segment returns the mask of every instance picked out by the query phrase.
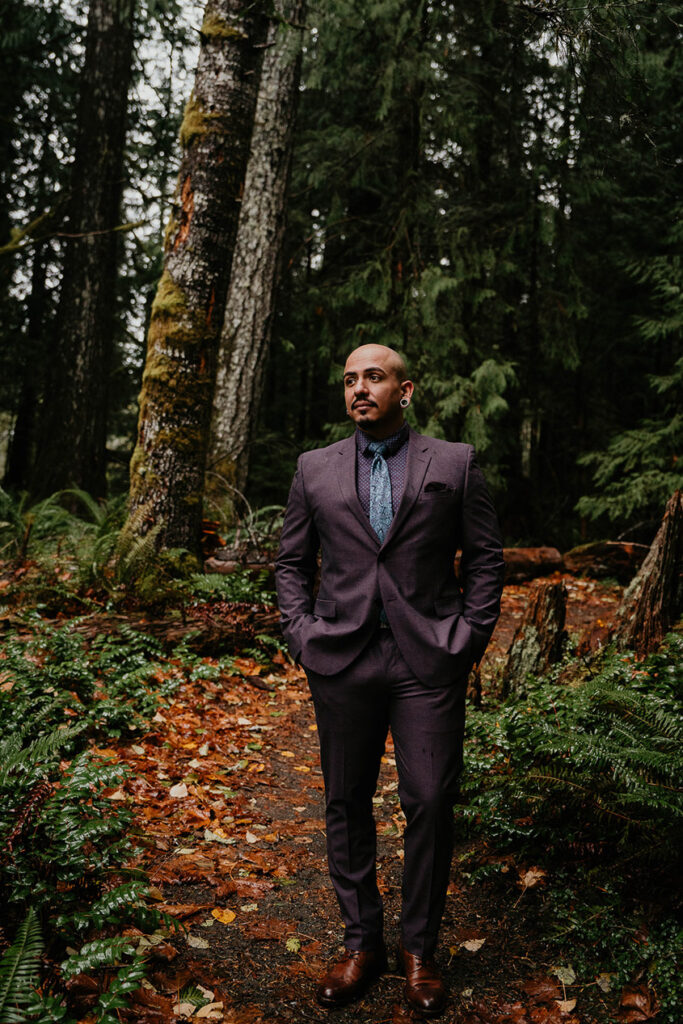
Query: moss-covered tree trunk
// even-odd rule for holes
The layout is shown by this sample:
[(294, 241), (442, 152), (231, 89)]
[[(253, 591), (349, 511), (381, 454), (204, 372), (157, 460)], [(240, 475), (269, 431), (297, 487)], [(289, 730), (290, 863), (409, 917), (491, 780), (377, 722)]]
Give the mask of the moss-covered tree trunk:
[(69, 210), (65, 233), (65, 253), (50, 385), (44, 396), (33, 490), (42, 496), (73, 484), (99, 496), (105, 493), (105, 473), (108, 377), (114, 336), (118, 250), (118, 226), (124, 178), (124, 150), (129, 86), (132, 70), (136, 0), (91, 0), (88, 17), (85, 61), (81, 79), (77, 137), (71, 182)]
[(265, 3), (234, 0), (208, 0), (200, 35), (201, 45), (194, 87), (181, 128), (182, 159), (170, 221), (166, 232), (163, 273), (152, 309), (141, 395), (137, 442), (131, 463), (130, 512), (127, 528), (133, 535), (144, 535), (152, 526), (158, 529), (158, 545), (198, 551), (204, 476), (215, 380), (216, 360), (258, 91), (260, 65), (268, 23)]
[(287, 23), (272, 23), (264, 57), (250, 153), (219, 352), (207, 478), (207, 492), (220, 495), (226, 482), (240, 491), (244, 490), (248, 473), (249, 453), (263, 388), (264, 371), (271, 332), (275, 290), (285, 225), (285, 199), (291, 161), (292, 137), (299, 78), (302, 32), (300, 27), (305, 15), (305, 0), (278, 0), (277, 8)]

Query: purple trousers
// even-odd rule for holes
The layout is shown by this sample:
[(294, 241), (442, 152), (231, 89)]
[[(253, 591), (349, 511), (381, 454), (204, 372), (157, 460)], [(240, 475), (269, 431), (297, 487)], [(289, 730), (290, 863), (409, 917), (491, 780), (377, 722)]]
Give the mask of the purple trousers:
[(424, 959), (434, 953), (446, 897), (453, 846), (453, 805), (457, 797), (457, 782), (462, 766), (466, 678), (446, 681), (444, 687), (427, 687), (414, 678), (389, 629), (380, 629), (351, 666), (334, 676), (323, 676), (306, 670), (316, 712), (325, 787), (328, 865), (345, 926), (345, 945), (350, 949), (372, 949), (383, 941), (383, 907), (376, 880), (376, 833), (372, 803), (389, 727), (393, 736), (398, 776), (398, 793), (405, 818), (401, 929), (405, 950)]

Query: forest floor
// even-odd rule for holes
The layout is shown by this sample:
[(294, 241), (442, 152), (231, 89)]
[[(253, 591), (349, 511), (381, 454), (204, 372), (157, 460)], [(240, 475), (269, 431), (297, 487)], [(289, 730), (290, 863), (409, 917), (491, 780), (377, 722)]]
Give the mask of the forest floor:
[[(326, 965), (340, 950), (342, 932), (335, 898), (327, 875), (322, 782), (313, 710), (303, 674), (280, 653), (268, 669), (246, 655), (234, 662), (235, 675), (216, 678), (207, 657), (207, 679), (196, 669), (152, 723), (152, 730), (130, 742), (114, 742), (102, 752), (130, 765), (131, 775), (109, 798), (133, 802), (143, 848), (139, 863), (148, 871), (157, 907), (182, 922), (183, 929), (167, 935), (137, 936), (154, 963), (132, 1020), (207, 1019), (241, 1024), (332, 1021), (397, 1024), (414, 1020), (402, 1001), (402, 983), (390, 958), (390, 970), (357, 1005), (330, 1013), (317, 1006), (313, 990)], [(456, 846), (438, 957), (451, 993), (443, 1024), (580, 1024), (608, 1019), (599, 1013), (600, 993), (594, 987), (588, 1000), (578, 986), (562, 984), (563, 972), (544, 938), (547, 909), (542, 898), (542, 873), (479, 842)], [(398, 804), (395, 764), (389, 738), (376, 797), (379, 879), (385, 902), (388, 944), (395, 944), (400, 903), (402, 815)], [(576, 637), (595, 622), (609, 623), (621, 594), (619, 587), (564, 576), (569, 593), (567, 628)], [(484, 705), (492, 698), (504, 656), (527, 601), (529, 585), (506, 586), (501, 617), (482, 670)], [(470, 883), (471, 865), (504, 861), (496, 877)]]

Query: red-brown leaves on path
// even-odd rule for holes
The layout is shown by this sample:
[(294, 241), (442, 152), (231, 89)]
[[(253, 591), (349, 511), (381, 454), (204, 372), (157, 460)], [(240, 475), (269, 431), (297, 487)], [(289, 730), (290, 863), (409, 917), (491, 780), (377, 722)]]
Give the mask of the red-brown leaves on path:
[[(167, 707), (157, 714), (147, 735), (111, 746), (117, 757), (129, 764), (134, 773), (110, 798), (130, 801), (145, 848), (138, 865), (148, 872), (156, 907), (178, 921), (177, 931), (151, 937), (149, 983), (129, 1020), (218, 1020), (240, 1024), (303, 1024), (330, 1020), (313, 999), (316, 980), (341, 946), (342, 930), (327, 873), (323, 815), (323, 788), (312, 707), (303, 674), (279, 654), (268, 668), (244, 654), (232, 662), (231, 675), (218, 676), (215, 658), (196, 664)], [(582, 1012), (580, 987), (554, 978), (535, 915), (545, 888), (545, 869), (484, 847), (477, 851), (478, 863), (501, 863), (497, 889), (470, 885), (456, 854), (442, 931), (440, 960), (452, 993), (443, 1024), (574, 1024), (595, 1024)], [(378, 829), (378, 884), (385, 898), (388, 942), (398, 938), (403, 820), (398, 800), (393, 749), (390, 737), (375, 800)], [(407, 1024), (419, 1019), (404, 1003), (400, 976), (389, 972), (374, 986), (360, 1004), (335, 1012), (335, 1024)], [(568, 625), (578, 632), (591, 617), (608, 618), (617, 597), (600, 585), (564, 577), (570, 593)], [(526, 587), (506, 587), (503, 618), (488, 657), (493, 663), (503, 655), (526, 599)], [(647, 1019), (646, 994), (621, 1003), (624, 1024)]]

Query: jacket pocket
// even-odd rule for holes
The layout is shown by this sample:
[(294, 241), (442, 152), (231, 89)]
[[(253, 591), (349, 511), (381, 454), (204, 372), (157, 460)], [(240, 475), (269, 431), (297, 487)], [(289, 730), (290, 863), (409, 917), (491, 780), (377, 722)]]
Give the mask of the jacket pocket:
[(449, 615), (462, 614), (464, 606), (462, 597), (458, 594), (439, 598), (434, 601), (434, 609), (437, 615), (442, 618), (448, 617)]
[(321, 599), (317, 599), (314, 608), (314, 615), (327, 619), (332, 619), (336, 618), (336, 602), (331, 600)]

